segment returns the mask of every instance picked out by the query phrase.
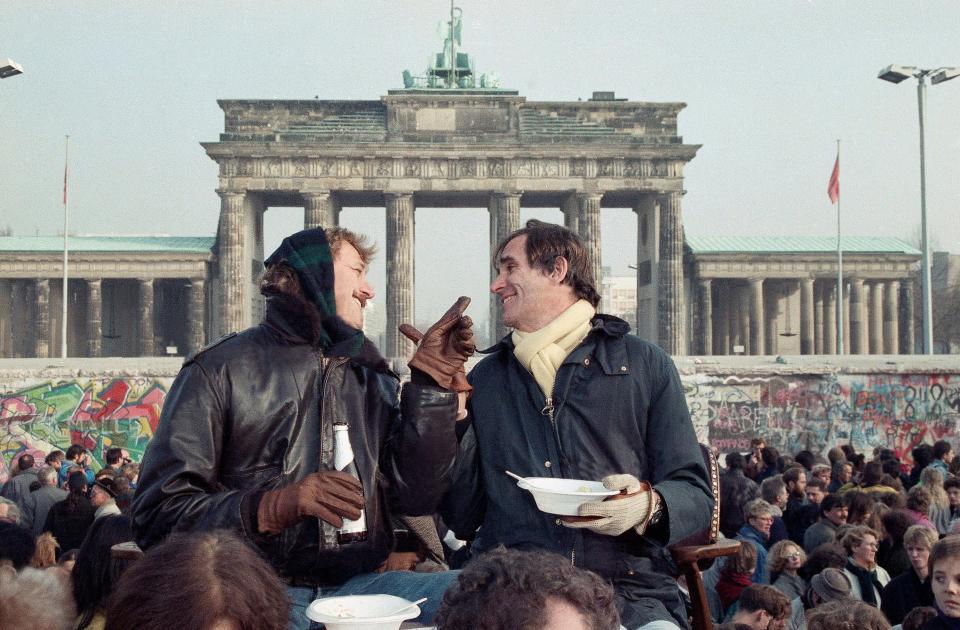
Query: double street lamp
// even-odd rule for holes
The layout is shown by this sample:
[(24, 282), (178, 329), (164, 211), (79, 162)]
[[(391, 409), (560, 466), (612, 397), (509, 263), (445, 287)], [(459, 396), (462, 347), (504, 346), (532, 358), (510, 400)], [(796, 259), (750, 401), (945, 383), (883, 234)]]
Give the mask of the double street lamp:
[(932, 306), (926, 199), (925, 144), (926, 80), (929, 75), (932, 84), (938, 84), (960, 76), (960, 67), (942, 67), (934, 69), (922, 69), (912, 66), (905, 66), (893, 64), (883, 69), (878, 73), (878, 78), (893, 83), (899, 83), (911, 77), (918, 78), (919, 133), (920, 145), (921, 214), (921, 247), (922, 251), (921, 266), (922, 318), (923, 354), (933, 354), (932, 323)]

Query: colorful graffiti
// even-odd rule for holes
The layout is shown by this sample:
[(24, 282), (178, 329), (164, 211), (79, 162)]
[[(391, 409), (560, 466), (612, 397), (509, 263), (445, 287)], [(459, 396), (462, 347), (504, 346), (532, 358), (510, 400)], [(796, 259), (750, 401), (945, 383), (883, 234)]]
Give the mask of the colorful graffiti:
[(158, 424), (163, 402), (173, 378), (125, 378), (83, 379), (56, 381), (39, 381), (22, 384), (11, 391), (0, 391), (0, 483), (7, 478), (11, 460), (26, 450), (41, 459), (53, 449), (65, 450), (72, 444), (83, 444), (90, 452), (97, 468), (104, 465), (102, 459), (105, 449), (116, 446), (127, 449), (134, 461), (139, 461)]
[(956, 375), (924, 374), (840, 374), (780, 376), (757, 378), (722, 377), (698, 374), (683, 376), (685, 392), (699, 439), (721, 452), (748, 450), (750, 438), (760, 437), (783, 453), (794, 453), (804, 449), (823, 454), (834, 445), (850, 443), (859, 451), (869, 453), (877, 446), (894, 449), (907, 461), (912, 448), (921, 443), (945, 439), (960, 447), (960, 378)]

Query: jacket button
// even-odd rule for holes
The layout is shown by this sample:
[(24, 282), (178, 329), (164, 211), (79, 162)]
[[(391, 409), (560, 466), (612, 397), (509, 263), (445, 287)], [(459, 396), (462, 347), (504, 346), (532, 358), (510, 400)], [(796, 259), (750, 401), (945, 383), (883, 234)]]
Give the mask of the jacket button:
[(627, 367), (625, 366), (621, 366), (620, 370), (623, 372), (625, 372), (627, 371)]
[(549, 469), (552, 465), (552, 463), (548, 460), (544, 462), (544, 466)]
[(555, 521), (555, 524), (558, 526), (562, 526), (562, 520), (559, 518), (558, 517)]
[(628, 570), (627, 575), (632, 576), (636, 573), (632, 570)]
[(585, 366), (589, 366), (590, 362), (590, 361), (589, 357), (588, 357), (584, 359), (583, 363)]

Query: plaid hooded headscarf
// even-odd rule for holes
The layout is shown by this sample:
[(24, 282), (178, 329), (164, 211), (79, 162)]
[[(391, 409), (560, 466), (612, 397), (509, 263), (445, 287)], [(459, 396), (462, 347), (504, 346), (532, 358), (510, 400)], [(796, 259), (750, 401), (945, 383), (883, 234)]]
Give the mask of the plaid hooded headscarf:
[(363, 332), (350, 326), (337, 315), (335, 302), (333, 256), (323, 228), (313, 228), (298, 232), (285, 238), (277, 249), (263, 264), (267, 268), (284, 261), (296, 272), (305, 299), (316, 307), (320, 315), (319, 345), (328, 356), (356, 356), (360, 351), (365, 339)]

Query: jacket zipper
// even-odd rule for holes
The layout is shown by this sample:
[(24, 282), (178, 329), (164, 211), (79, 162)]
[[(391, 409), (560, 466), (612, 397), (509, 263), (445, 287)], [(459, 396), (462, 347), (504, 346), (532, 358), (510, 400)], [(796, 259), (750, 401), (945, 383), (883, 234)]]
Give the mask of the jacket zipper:
[[(544, 407), (541, 411), (541, 415), (545, 415), (549, 418), (557, 443), (558, 449), (561, 454), (561, 459), (564, 458), (563, 452), (555, 417), (555, 408), (553, 401), (555, 390), (556, 380), (550, 394), (546, 399), (546, 403)], [(575, 542), (570, 554), (571, 560), (571, 565), (576, 565)]]
[[(318, 351), (321, 372), (322, 384), (322, 394), (319, 404), (318, 412), (320, 424), (319, 428), (320, 434), (320, 465), (327, 463), (323, 461), (324, 445), (324, 433), (323, 428), (324, 418), (323, 407), (330, 391), (330, 374), (333, 369), (347, 363), (349, 359), (345, 358), (331, 359), (323, 356)], [(320, 529), (320, 548), (325, 550), (326, 546), (325, 542), (328, 531), (327, 530), (333, 526), (318, 518)]]

